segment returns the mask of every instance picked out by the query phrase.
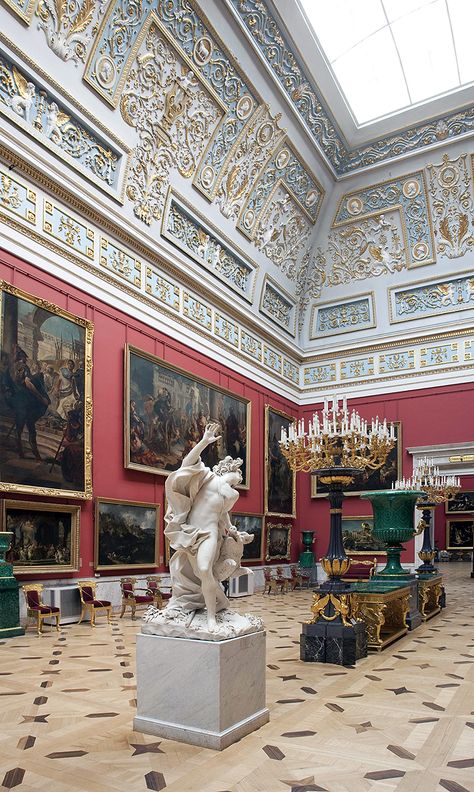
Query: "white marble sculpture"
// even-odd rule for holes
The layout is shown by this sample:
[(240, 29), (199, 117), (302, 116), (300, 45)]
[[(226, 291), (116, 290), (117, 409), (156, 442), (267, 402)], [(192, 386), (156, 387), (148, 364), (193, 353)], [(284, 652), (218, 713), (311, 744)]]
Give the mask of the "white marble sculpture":
[(233, 488), (243, 480), (240, 469), (243, 460), (228, 456), (215, 465), (212, 471), (202, 463), (200, 455), (208, 445), (219, 440), (219, 423), (208, 423), (202, 438), (183, 460), (180, 468), (168, 476), (165, 487), (168, 504), (165, 520), (165, 534), (175, 552), (170, 561), (172, 596), (165, 609), (160, 610), (151, 606), (145, 614), (142, 632), (171, 636), (219, 640), (256, 631), (263, 628), (261, 620), (253, 616), (234, 613), (228, 609), (229, 602), (220, 583), (231, 576), (247, 573), (240, 565), (244, 544), (251, 542), (254, 535), (240, 532), (231, 524), (229, 513), (239, 497), (238, 491)]

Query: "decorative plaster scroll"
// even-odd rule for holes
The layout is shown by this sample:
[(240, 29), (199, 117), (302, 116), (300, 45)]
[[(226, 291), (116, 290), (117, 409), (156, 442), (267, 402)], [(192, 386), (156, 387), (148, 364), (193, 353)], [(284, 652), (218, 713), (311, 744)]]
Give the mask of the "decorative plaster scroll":
[(342, 380), (364, 378), (373, 376), (374, 372), (374, 356), (369, 356), (367, 357), (360, 357), (356, 359), (346, 360), (340, 362), (340, 379)]
[(277, 325), (293, 335), (295, 334), (296, 314), (294, 301), (266, 276), (265, 277), (261, 294), (260, 307), (260, 311), (270, 317)]
[(450, 344), (443, 344), (432, 347), (423, 348), (420, 352), (420, 367), (428, 367), (441, 366), (450, 363), (457, 363), (459, 360), (459, 350), (458, 343), (455, 342)]
[(305, 366), (303, 370), (303, 378), (305, 386), (314, 384), (335, 382), (337, 377), (336, 372), (336, 366), (333, 362), (328, 364)]
[(444, 117), (435, 118), (350, 150), (306, 68), (295, 52), (283, 25), (272, 13), (267, 3), (262, 0), (226, 0), (247, 32), (286, 95), (289, 102), (300, 117), (309, 133), (338, 176), (417, 151), (445, 140), (452, 140), (474, 130), (474, 106), (450, 114)]
[(216, 311), (214, 315), (214, 335), (225, 340), (234, 347), (239, 347), (239, 329), (237, 324), (231, 320)]
[(298, 329), (300, 333), (303, 329), (305, 316), (307, 308), (311, 299), (319, 297), (326, 279), (326, 259), (321, 249), (319, 247), (313, 254), (310, 249), (305, 253), (297, 273), (296, 286), (296, 293), (298, 300)]
[(225, 217), (237, 220), (249, 194), (258, 178), (264, 164), (284, 136), (285, 131), (279, 128), (280, 114), (272, 118), (267, 106), (263, 105), (253, 115), (243, 130), (230, 151), (224, 167), (219, 175), (218, 186), (216, 200), (219, 207)]
[(333, 227), (339, 226), (393, 210), (399, 210), (405, 246), (407, 250), (407, 263), (409, 267), (435, 262), (434, 244), (426, 186), (423, 172), (419, 171), (409, 175), (379, 183), (345, 195), (340, 200), (333, 223)]
[(123, 160), (123, 154), (75, 118), (73, 112), (68, 109), (49, 92), (45, 90), (15, 65), (4, 53), (0, 53), (0, 112), (55, 153), (65, 158), (67, 162), (101, 187), (118, 192), (120, 167)]
[(466, 154), (460, 156), (456, 159), (450, 160), (448, 154), (444, 154), (441, 165), (428, 165), (430, 180), (429, 188), (434, 212), (435, 233), (438, 240), (436, 247), (437, 252), (452, 259), (463, 255), (474, 246), (474, 237), (472, 233), (474, 218), (473, 212), (474, 208)]
[(290, 361), (284, 358), (283, 361), (283, 374), (284, 378), (289, 380), (293, 382), (294, 384), (299, 385), (299, 368), (294, 364)]
[(195, 323), (202, 326), (209, 331), (212, 329), (212, 309), (197, 298), (186, 291), (183, 294), (183, 314)]
[(94, 230), (66, 212), (60, 207), (48, 201), (45, 201), (43, 212), (43, 231), (77, 252), (91, 259), (94, 258), (95, 240)]
[(9, 172), (0, 170), (0, 207), (5, 208), (34, 225), (36, 223), (37, 209), (37, 199), (36, 192), (30, 189), (11, 176)]
[(332, 259), (332, 269), (328, 277), (328, 285), (333, 286), (367, 278), (400, 271), (406, 267), (405, 254), (399, 234), (398, 228), (382, 215), (351, 224), (329, 236), (328, 247), (328, 254)]
[(25, 23), (30, 24), (33, 13), (36, 0), (5, 0), (6, 3)]
[(286, 190), (283, 184), (278, 182), (268, 201), (266, 209), (262, 212), (256, 228), (254, 240), (257, 247), (292, 281), (297, 278), (297, 262), (308, 241), (311, 230), (311, 226), (298, 204)]
[(146, 267), (146, 293), (152, 296), (165, 306), (179, 312), (180, 308), (180, 288), (163, 275), (156, 267), (150, 265)]
[(265, 344), (263, 346), (263, 365), (268, 368), (277, 373), (282, 374), (282, 355)]
[(142, 267), (141, 262), (132, 255), (106, 237), (101, 235), (100, 246), (100, 265), (120, 276), (119, 277), (140, 288), (142, 284)]
[(223, 281), (233, 290), (252, 303), (256, 266), (250, 263), (240, 254), (235, 251), (232, 244), (224, 240), (223, 236), (216, 229), (206, 222), (196, 213), (192, 211), (184, 199), (179, 198), (170, 191), (163, 219), (161, 234), (187, 253), (195, 260)]
[(222, 111), (212, 96), (171, 46), (154, 21), (150, 26), (131, 70), (121, 98), (120, 109), (126, 122), (137, 129), (139, 136), (139, 143), (133, 151), (126, 193), (128, 198), (133, 202), (135, 215), (148, 224), (161, 217), (171, 168), (177, 168), (182, 176), (189, 178), (194, 174), (199, 157), (220, 119)]
[(48, 45), (53, 52), (64, 61), (72, 60), (78, 65), (79, 61), (84, 62), (88, 48), (98, 24), (100, 16), (104, 13), (108, 0), (67, 0), (39, 0), (36, 13), (39, 18), (38, 28), (44, 31)]
[(446, 280), (431, 281), (408, 286), (389, 289), (390, 322), (394, 323), (444, 314), (468, 309), (474, 307), (474, 275), (472, 271), (460, 277), (452, 277)]
[(241, 329), (241, 349), (250, 357), (260, 362), (262, 361), (263, 347), (262, 341), (256, 338), (243, 329)]
[(311, 321), (311, 329), (310, 338), (314, 339), (319, 337), (363, 330), (375, 327), (374, 297), (372, 292), (368, 294), (363, 294), (346, 300), (342, 303), (319, 303), (313, 306)]
[(414, 361), (414, 353), (413, 349), (408, 351), (397, 352), (384, 354), (379, 355), (379, 373), (401, 371), (414, 369), (415, 364)]

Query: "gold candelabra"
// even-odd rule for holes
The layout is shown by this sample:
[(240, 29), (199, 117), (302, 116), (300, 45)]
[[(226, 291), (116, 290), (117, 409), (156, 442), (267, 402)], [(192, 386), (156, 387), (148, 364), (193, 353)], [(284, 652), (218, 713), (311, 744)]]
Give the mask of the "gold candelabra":
[(347, 407), (347, 400), (344, 396), (340, 405), (338, 399), (334, 396), (331, 407), (328, 399), (324, 398), (324, 407), (320, 414), (315, 411), (306, 431), (304, 419), (299, 420), (296, 427), (291, 424), (288, 431), (283, 427), (281, 432), (280, 447), (292, 470), (307, 472), (330, 468), (378, 469), (383, 465), (389, 452), (395, 444), (396, 440), (393, 425), (387, 424), (386, 419), (382, 422), (377, 418), (370, 424), (353, 409), (350, 413)]

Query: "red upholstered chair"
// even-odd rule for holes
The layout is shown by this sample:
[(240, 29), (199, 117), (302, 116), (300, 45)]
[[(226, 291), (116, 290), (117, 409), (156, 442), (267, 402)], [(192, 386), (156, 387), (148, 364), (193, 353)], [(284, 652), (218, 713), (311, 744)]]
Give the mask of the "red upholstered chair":
[(146, 593), (153, 596), (153, 602), (154, 606), (161, 609), (165, 601), (170, 599), (172, 595), (170, 588), (168, 591), (163, 590), (161, 583), (161, 576), (149, 576), (146, 578), (147, 584), (147, 588)]
[(303, 588), (303, 577), (301, 573), (300, 573), (295, 565), (290, 566), (291, 578), (289, 581), (290, 591), (294, 591), (296, 587)]
[(60, 609), (56, 607), (45, 605), (42, 601), (42, 594), (44, 587), (42, 584), (29, 584), (23, 586), (23, 592), (26, 600), (27, 612), (27, 618), (32, 618), (36, 620), (37, 631), (38, 635), (42, 634), (42, 628), (44, 619), (49, 618), (56, 620), (56, 628), (59, 632)]
[(80, 624), (83, 618), (89, 613), (91, 626), (95, 628), (95, 616), (98, 611), (106, 611), (109, 624), (112, 610), (112, 606), (110, 601), (96, 599), (96, 582), (90, 580), (78, 581), (81, 603), (81, 615), (78, 623)]
[(350, 582), (369, 581), (375, 573), (377, 569), (377, 558), (369, 559), (362, 559), (357, 556), (352, 558), (349, 553), (350, 562), (350, 566), (346, 575), (341, 579), (346, 582)]
[(265, 586), (264, 593), (275, 593), (275, 594), (283, 592), (283, 586), (286, 586), (287, 582), (286, 578), (283, 577), (277, 573), (277, 576), (274, 576), (272, 569), (267, 567), (268, 568), (264, 568)]
[(122, 618), (127, 607), (130, 607), (132, 612), (132, 619), (134, 619), (137, 605), (140, 604), (149, 605), (154, 603), (154, 595), (150, 593), (137, 594), (134, 588), (137, 579), (130, 577), (121, 578), (122, 604), (122, 610), (120, 616)]
[(289, 588), (289, 579), (284, 576), (282, 567), (277, 567), (276, 572), (276, 581), (277, 585), (282, 593), (286, 593)]

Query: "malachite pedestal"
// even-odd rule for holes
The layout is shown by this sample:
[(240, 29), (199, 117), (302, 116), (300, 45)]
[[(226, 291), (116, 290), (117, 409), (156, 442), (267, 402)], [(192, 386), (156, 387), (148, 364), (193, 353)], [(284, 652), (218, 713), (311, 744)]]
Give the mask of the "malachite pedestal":
[(314, 531), (309, 530), (307, 531), (303, 531), (301, 532), (304, 549), (300, 554), (299, 559), (299, 566), (303, 568), (312, 568), (314, 565), (314, 556), (313, 552), (311, 548), (314, 541)]
[(387, 563), (384, 569), (374, 575), (374, 579), (387, 578), (401, 581), (414, 578), (410, 571), (402, 567), (400, 563), (400, 556), (403, 549), (402, 543), (412, 539), (415, 534), (414, 523), (414, 510), (416, 502), (425, 493), (415, 490), (384, 490), (363, 493), (360, 497), (371, 501), (374, 515), (373, 536), (387, 544)]
[(13, 574), (13, 566), (5, 561), (5, 555), (10, 545), (12, 536), (12, 532), (0, 532), (0, 639), (10, 637), (19, 636), (24, 634), (24, 629), (20, 626), (19, 619), (19, 586), (17, 581)]

